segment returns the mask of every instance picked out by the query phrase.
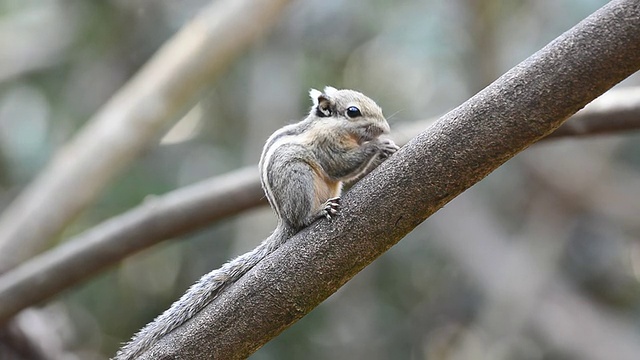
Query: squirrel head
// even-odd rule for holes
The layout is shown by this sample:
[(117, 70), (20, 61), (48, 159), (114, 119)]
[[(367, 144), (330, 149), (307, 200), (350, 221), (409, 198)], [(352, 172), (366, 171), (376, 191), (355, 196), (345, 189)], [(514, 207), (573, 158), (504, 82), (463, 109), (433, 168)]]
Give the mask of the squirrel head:
[(319, 118), (329, 118), (337, 120), (349, 131), (355, 133), (364, 141), (372, 140), (382, 134), (388, 133), (390, 129), (381, 109), (372, 99), (357, 91), (345, 89), (339, 90), (328, 85), (323, 92), (312, 88), (309, 93), (313, 103), (310, 115), (314, 115)]

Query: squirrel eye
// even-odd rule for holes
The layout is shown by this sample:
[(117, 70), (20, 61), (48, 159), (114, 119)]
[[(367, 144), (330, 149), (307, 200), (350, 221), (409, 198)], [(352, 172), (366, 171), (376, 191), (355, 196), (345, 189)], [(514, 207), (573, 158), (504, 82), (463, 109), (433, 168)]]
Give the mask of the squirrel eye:
[(361, 112), (360, 111), (357, 107), (353, 106), (351, 106), (347, 108), (346, 114), (349, 118), (353, 118), (361, 116)]

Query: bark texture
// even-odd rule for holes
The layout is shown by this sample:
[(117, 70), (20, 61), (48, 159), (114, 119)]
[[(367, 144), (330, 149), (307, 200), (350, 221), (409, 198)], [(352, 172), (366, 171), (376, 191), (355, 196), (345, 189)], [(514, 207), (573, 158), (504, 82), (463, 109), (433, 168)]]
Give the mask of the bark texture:
[(640, 68), (640, 3), (634, 0), (620, 0), (611, 2), (510, 71), (464, 104), (447, 114), (425, 132), (416, 137), (373, 173), (354, 186), (344, 197), (341, 216), (331, 222), (321, 221), (302, 231), (246, 275), (196, 317), (162, 340), (141, 358), (146, 359), (170, 358), (191, 359), (240, 359), (246, 357), (310, 311), (429, 216), (519, 152), (556, 129), (564, 120), (601, 94)]

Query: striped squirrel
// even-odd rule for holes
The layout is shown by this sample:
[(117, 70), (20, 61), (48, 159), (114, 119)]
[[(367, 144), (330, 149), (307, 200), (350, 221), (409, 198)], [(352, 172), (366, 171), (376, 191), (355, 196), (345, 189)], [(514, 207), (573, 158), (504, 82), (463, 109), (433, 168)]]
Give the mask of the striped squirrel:
[(186, 322), (212, 301), (226, 288), (235, 282), (262, 260), (298, 232), (320, 218), (330, 219), (337, 215), (340, 205), (340, 196), (343, 182), (355, 181), (365, 175), (399, 149), (390, 139), (379, 139), (379, 135), (390, 132), (389, 126), (379, 106), (371, 99), (356, 91), (326, 87), (323, 92), (313, 89), (309, 92), (314, 103), (308, 116), (300, 122), (285, 126), (271, 135), (265, 144), (259, 164), (261, 182), (267, 198), (279, 219), (275, 231), (255, 249), (226, 263), (219, 269), (206, 274), (167, 310), (138, 332), (116, 355), (115, 360), (132, 360), (144, 353), (161, 338)]

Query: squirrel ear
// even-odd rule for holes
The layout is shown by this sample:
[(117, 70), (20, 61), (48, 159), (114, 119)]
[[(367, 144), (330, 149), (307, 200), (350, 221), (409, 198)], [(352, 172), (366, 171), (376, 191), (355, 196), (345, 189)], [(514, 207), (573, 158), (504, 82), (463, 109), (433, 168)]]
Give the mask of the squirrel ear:
[(326, 86), (324, 90), (324, 93), (331, 97), (338, 91), (336, 88), (330, 86)]
[(312, 100), (314, 106), (317, 106), (318, 104), (318, 100), (319, 98), (322, 94), (323, 93), (318, 90), (314, 89), (310, 89), (309, 94)]
[(332, 115), (332, 102), (330, 98), (325, 94), (320, 94), (317, 99), (317, 105), (315, 106), (316, 110), (316, 115), (319, 117), (328, 117)]
[[(321, 92), (315, 89), (310, 89), (309, 94), (312, 99), (313, 103), (312, 112), (316, 111), (315, 112), (317, 117), (328, 117), (332, 115), (332, 103), (330, 95)], [(326, 87), (325, 92), (329, 88), (335, 90), (334, 88)]]

